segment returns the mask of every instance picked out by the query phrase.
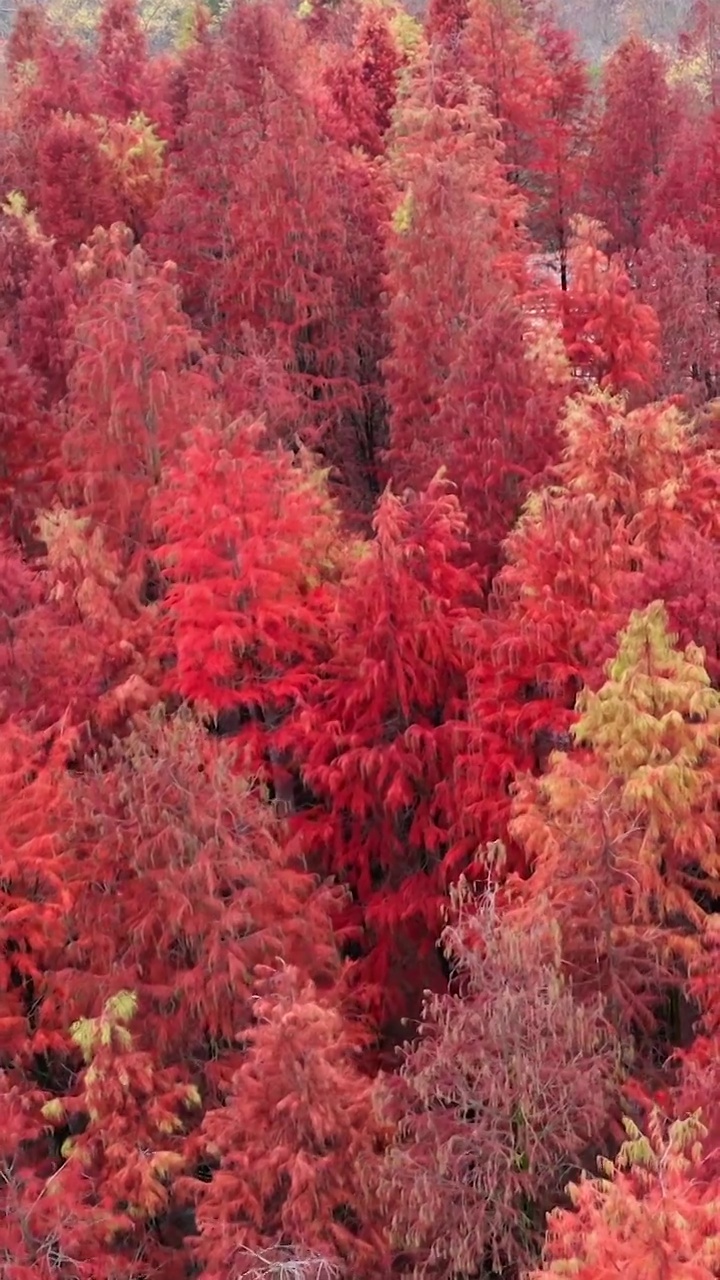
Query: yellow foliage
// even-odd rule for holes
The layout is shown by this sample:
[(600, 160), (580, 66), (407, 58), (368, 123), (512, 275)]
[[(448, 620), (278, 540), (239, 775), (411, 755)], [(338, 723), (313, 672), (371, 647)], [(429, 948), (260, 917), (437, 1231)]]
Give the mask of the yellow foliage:
[(108, 999), (105, 1006), (105, 1016), (110, 1019), (127, 1023), (133, 1019), (137, 1011), (137, 997), (135, 993), (124, 989)]
[(400, 7), (395, 13), (390, 23), (391, 31), (402, 54), (412, 63), (420, 60), (426, 48), (426, 40), (423, 26), (417, 19)]
[[(101, 1046), (108, 1047), (116, 1040), (123, 1049), (131, 1048), (132, 1040), (128, 1030), (120, 1024), (130, 1021), (135, 1015), (137, 1008), (137, 997), (132, 991), (121, 991), (108, 999), (99, 1018), (77, 1020), (70, 1028), (71, 1037), (81, 1050), (86, 1062), (90, 1063), (97, 1048)], [(86, 1075), (87, 1084), (95, 1080), (95, 1068), (91, 1066)]]
[(539, 365), (550, 383), (556, 386), (569, 386), (572, 379), (572, 373), (561, 331), (560, 322), (549, 317), (539, 316), (533, 318), (532, 327), (526, 336), (526, 358), (532, 363)]
[(164, 1178), (174, 1172), (181, 1172), (185, 1163), (185, 1157), (180, 1154), (168, 1151), (159, 1151), (154, 1154), (150, 1162), (150, 1167), (155, 1175), (159, 1178)]
[(23, 193), (16, 190), (9, 193), (2, 207), (2, 212), (7, 216), (17, 219), (24, 227), (31, 240), (44, 240), (49, 243), (41, 230), (34, 212), (28, 209), (27, 200)]
[(202, 1098), (196, 1085), (188, 1085), (186, 1091), (186, 1101), (187, 1105), (198, 1108), (202, 1106)]
[(407, 234), (412, 230), (415, 208), (413, 192), (409, 190), (394, 211), (392, 219), (392, 227), (396, 234), (401, 235)]
[[(180, 26), (187, 0), (138, 0), (138, 15), (141, 26), (150, 41), (159, 40), (165, 42), (174, 38)], [(96, 31), (99, 10), (98, 5), (91, 0), (51, 0), (47, 6), (47, 13), (51, 20), (81, 39), (91, 39)]]
[(665, 794), (676, 821), (699, 798), (707, 780), (699, 767), (709, 745), (720, 745), (720, 694), (713, 689), (703, 663), (704, 651), (691, 644), (683, 652), (673, 647), (674, 639), (669, 633), (665, 605), (657, 600), (642, 612), (634, 612), (621, 640), (619, 651), (609, 670), (609, 679), (597, 694), (585, 692), (577, 702), (582, 715), (574, 731), (579, 742), (591, 742), (595, 753), (603, 757), (612, 773), (626, 778), (628, 799), (638, 801), (645, 789), (660, 801)]
[(183, 1130), (183, 1122), (179, 1117), (173, 1116), (159, 1121), (157, 1125), (157, 1129), (160, 1134), (169, 1135)]
[(100, 148), (110, 161), (119, 191), (131, 204), (153, 207), (162, 194), (164, 178), (164, 160), (165, 142), (158, 137), (153, 124), (143, 113), (134, 114), (126, 123), (110, 122), (101, 117), (94, 117), (94, 122), (100, 137)]
[(175, 44), (176, 49), (181, 52), (187, 49), (196, 42), (198, 31), (198, 20), (203, 19), (209, 23), (212, 18), (211, 10), (203, 4), (193, 0), (182, 12)]
[(42, 1107), (41, 1115), (47, 1119), (56, 1122), (61, 1122), (65, 1116), (65, 1107), (61, 1100), (56, 1098), (49, 1101)]
[(706, 50), (697, 52), (676, 58), (669, 70), (667, 76), (668, 84), (673, 88), (686, 86), (691, 87), (700, 92), (706, 99), (709, 95), (711, 76), (710, 62)]
[(665, 605), (660, 600), (634, 615), (620, 637), (617, 658), (609, 665), (608, 680), (598, 692), (585, 691), (578, 700), (579, 719), (573, 735), (587, 753), (555, 753), (547, 774), (518, 784), (510, 829), (535, 869), (521, 891), (520, 919), (533, 918), (538, 909), (557, 920), (562, 931), (564, 960), (583, 983), (599, 984), (616, 1018), (642, 1019), (650, 1029), (654, 1026), (653, 1006), (699, 954), (707, 915), (696, 889), (704, 881), (713, 897), (720, 886), (720, 825), (717, 818), (720, 783), (720, 694), (712, 688), (698, 647), (676, 648), (669, 633)]

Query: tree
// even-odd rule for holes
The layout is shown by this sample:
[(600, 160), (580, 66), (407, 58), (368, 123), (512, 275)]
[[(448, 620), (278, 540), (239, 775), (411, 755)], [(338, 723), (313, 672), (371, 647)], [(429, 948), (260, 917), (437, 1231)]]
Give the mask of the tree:
[(510, 830), (524, 847), (534, 873), (519, 887), (518, 925), (540, 914), (558, 922), (563, 959), (579, 992), (604, 993), (610, 1018), (619, 1029), (654, 1033), (664, 992), (682, 983), (687, 964), (699, 953), (707, 910), (717, 894), (720, 866), (714, 805), (719, 776), (720, 704), (702, 663), (702, 652), (690, 644), (683, 653), (672, 647), (663, 603), (657, 602), (634, 614), (620, 640), (617, 658), (609, 668), (607, 682), (597, 693), (585, 692), (579, 699), (581, 717), (572, 732), (580, 751), (555, 756), (545, 777), (518, 784)]
[[(160, 261), (172, 255), (177, 262), (187, 308), (223, 357), (237, 358), (253, 343), (285, 368), (288, 387), (295, 399), (293, 431), (313, 447), (360, 407), (353, 314), (347, 303), (349, 285), (342, 201), (344, 151), (322, 133), (315, 108), (298, 68), (298, 47), (308, 47), (304, 32), (286, 9), (275, 5), (237, 5), (213, 43), (204, 76), (191, 92), (180, 144), (170, 160), (166, 193), (147, 238), (150, 252)], [(253, 413), (273, 412), (273, 403), (255, 403)]]
[(97, 25), (97, 51), (94, 64), (97, 80), (97, 95), (103, 114), (124, 122), (150, 106), (146, 99), (147, 53), (145, 39), (134, 0), (105, 0)]
[(143, 1266), (158, 1267), (172, 1251), (157, 1243), (147, 1228), (167, 1215), (174, 1201), (174, 1184), (189, 1162), (177, 1137), (192, 1123), (192, 1115), (203, 1103), (196, 1085), (177, 1078), (177, 1073), (162, 1066), (154, 1051), (137, 1050), (128, 1026), (137, 1011), (137, 1000), (133, 992), (119, 990), (106, 1001), (98, 1017), (80, 1019), (70, 1027), (71, 1038), (84, 1060), (72, 1095), (48, 1101), (43, 1108), (44, 1119), (62, 1131), (69, 1122), (74, 1136), (63, 1139), (60, 1153), (62, 1160), (36, 1214), (59, 1254), (106, 1280), (119, 1276), (139, 1277)]
[(232, 1273), (240, 1277), (296, 1273), (317, 1280), (335, 1272), (364, 1278), (380, 1275), (388, 1264), (386, 1247), (378, 1227), (372, 1187), (384, 1130), (373, 1113), (372, 1082), (359, 1072), (356, 1060), (358, 1038), (332, 1001), (325, 999), (296, 970), (287, 967), (267, 977), (254, 1009), (254, 1025), (247, 1034), (247, 1057), (234, 1076), (225, 1106), (204, 1115), (200, 1137), (217, 1169), (196, 1211), (200, 1236), (195, 1250), (208, 1280)]
[(573, 37), (546, 15), (540, 17), (537, 38), (552, 79), (547, 91), (545, 118), (536, 125), (537, 158), (534, 162), (529, 181), (531, 196), (528, 211), (529, 228), (533, 237), (557, 257), (562, 290), (568, 289), (568, 254), (572, 237), (572, 220), (579, 209), (586, 172), (589, 126), (589, 87), (586, 66), (578, 55)]
[(612, 1103), (620, 1060), (599, 1001), (581, 1009), (566, 986), (551, 934), (538, 921), (531, 930), (519, 932), (505, 922), (492, 892), (475, 903), (462, 891), (454, 900), (453, 918), (441, 938), (453, 968), (456, 993), (427, 998), (417, 1040), (405, 1048), (400, 1073), (378, 1082), (381, 1107), (398, 1126), (397, 1137), (387, 1152), (384, 1179), (396, 1244), (415, 1258), (414, 1275), (449, 1277), (486, 1268), (497, 1274), (529, 1266), (537, 1258), (542, 1237), (543, 1207), (552, 1202), (569, 1171), (582, 1157), (583, 1149), (603, 1132)]
[(359, 942), (368, 959), (358, 970), (358, 994), (379, 1019), (395, 1012), (408, 998), (403, 982), (418, 990), (418, 957), (433, 953), (445, 880), (445, 862), (457, 801), (451, 783), (454, 755), (463, 732), (466, 697), (467, 658), (462, 630), (472, 626), (477, 589), (474, 576), (455, 564), (464, 544), (465, 522), (449, 483), (440, 473), (424, 493), (401, 499), (388, 490), (381, 499), (374, 520), (375, 539), (341, 582), (329, 629), (330, 652), (305, 690), (295, 721), (295, 744), (302, 775), (316, 802), (297, 818), (298, 840), (314, 864), (350, 886), (356, 905), (348, 920), (359, 930)]
[(604, 108), (599, 122), (587, 173), (592, 184), (594, 215), (609, 229), (614, 247), (629, 255), (634, 254), (640, 246), (644, 207), (649, 185), (659, 176), (665, 163), (673, 127), (673, 102), (667, 82), (667, 65), (663, 55), (639, 37), (632, 34), (616, 48), (605, 67), (603, 81)]
[[(220, 726), (228, 718), (235, 729), (237, 749), (246, 769), (272, 783), (276, 800), (292, 802), (292, 781), (284, 764), (288, 744), (286, 720), (298, 700), (315, 678), (314, 669), (326, 653), (327, 583), (342, 565), (343, 549), (335, 509), (327, 496), (323, 479), (312, 466), (294, 467), (292, 455), (282, 449), (262, 450), (262, 425), (237, 423), (224, 433), (198, 430), (157, 494), (153, 510), (163, 540), (156, 553), (169, 583), (161, 604), (160, 646), (168, 663), (167, 687)], [(214, 511), (213, 523), (208, 524), (207, 511)]]
[(557, 1209), (550, 1217), (545, 1266), (529, 1273), (528, 1280), (548, 1280), (569, 1271), (580, 1280), (597, 1280), (618, 1272), (632, 1280), (663, 1280), (670, 1272), (680, 1280), (712, 1280), (718, 1273), (717, 1203), (714, 1188), (707, 1186), (701, 1175), (701, 1140), (704, 1130), (698, 1116), (689, 1116), (667, 1127), (657, 1113), (652, 1116), (646, 1135), (632, 1121), (626, 1121), (628, 1138), (614, 1164), (603, 1160), (600, 1177), (588, 1178), (570, 1187), (573, 1209)]
[[(518, 512), (532, 479), (547, 463), (555, 445), (552, 405), (543, 401), (543, 370), (531, 366), (525, 341), (527, 322), (518, 295), (524, 279), (523, 235), (517, 226), (523, 210), (521, 199), (508, 184), (498, 150), (496, 131), (480, 93), (467, 88), (444, 99), (442, 87), (423, 74), (406, 102), (398, 125), (401, 139), (396, 152), (397, 175), (404, 195), (395, 213), (389, 239), (388, 318), (391, 351), (385, 363), (386, 391), (390, 409), (389, 467), (396, 487), (424, 488), (440, 465), (446, 465), (468, 519), (471, 553), (486, 582), (496, 568), (499, 545)], [(433, 242), (433, 257), (428, 260), (426, 244)]]
[(594, 380), (602, 389), (627, 393), (635, 404), (649, 398), (655, 389), (659, 371), (659, 350), (660, 326), (653, 308), (639, 300), (619, 256), (607, 257), (604, 251), (609, 236), (600, 225), (585, 218), (577, 218), (574, 224), (574, 238), (569, 254), (570, 290), (562, 295), (564, 334), (570, 363), (581, 378)]
[(9, 343), (7, 334), (0, 329), (0, 386), (2, 393), (0, 412), (0, 523), (4, 536), (30, 527), (35, 509), (48, 498), (48, 480), (57, 476), (57, 468), (53, 468), (53, 447), (49, 416), (43, 406), (41, 385), (26, 366), (19, 363)]
[(162, 480), (166, 460), (177, 453), (192, 422), (204, 423), (213, 418), (212, 385), (200, 363), (203, 353), (202, 343), (181, 308), (173, 263), (154, 270), (140, 246), (131, 249), (126, 231), (124, 244), (118, 244), (119, 255), (110, 278), (101, 279), (74, 314), (72, 330), (72, 367), (68, 377), (68, 394), (64, 402), (63, 489), (68, 502), (102, 528), (106, 541), (130, 564), (145, 556), (152, 540), (149, 498)]
[[(652, 405), (631, 411), (621, 399), (596, 391), (569, 399), (560, 427), (564, 460), (549, 473), (550, 485), (528, 499), (523, 514), (503, 546), (505, 562), (494, 582), (487, 613), (473, 636), (467, 731), (456, 762), (457, 789), (462, 798), (454, 845), (459, 856), (474, 855), (484, 842), (502, 840), (507, 846), (509, 870), (526, 867), (525, 853), (509, 837), (507, 826), (512, 782), (522, 773), (544, 771), (551, 751), (569, 745), (577, 695), (584, 686), (596, 691), (604, 681), (605, 662), (615, 653), (615, 638), (639, 600), (649, 603), (658, 596), (646, 594), (661, 563), (660, 586), (674, 595), (678, 588), (671, 585), (678, 549), (691, 536), (703, 548), (713, 536), (718, 460), (674, 406)], [(693, 604), (691, 615), (707, 629), (708, 617), (702, 605)], [(483, 866), (481, 854), (475, 861), (479, 875)]]
[[(91, 1016), (101, 994), (131, 988), (138, 998), (138, 1047), (154, 1053), (157, 1063), (180, 1068), (210, 1096), (229, 1079), (243, 1052), (239, 1041), (250, 1022), (255, 966), (274, 963), (281, 956), (326, 988), (338, 971), (329, 913), (337, 907), (338, 891), (316, 889), (316, 882), (285, 849), (283, 830), (247, 783), (233, 773), (232, 752), (214, 743), (196, 720), (183, 713), (166, 722), (157, 713), (91, 763), (72, 789), (74, 844), (66, 856), (66, 882), (73, 892), (74, 943), (72, 969), (54, 988), (54, 999), (64, 1004), (63, 1018)], [(130, 826), (138, 832), (131, 852), (125, 851), (122, 832)]]
[(693, 242), (684, 231), (662, 226), (649, 237), (638, 255), (637, 267), (639, 296), (642, 302), (651, 306), (660, 323), (662, 375), (656, 385), (660, 395), (683, 394), (691, 406), (713, 397), (717, 391), (720, 366), (720, 327), (716, 308), (713, 304), (711, 259), (702, 245)]

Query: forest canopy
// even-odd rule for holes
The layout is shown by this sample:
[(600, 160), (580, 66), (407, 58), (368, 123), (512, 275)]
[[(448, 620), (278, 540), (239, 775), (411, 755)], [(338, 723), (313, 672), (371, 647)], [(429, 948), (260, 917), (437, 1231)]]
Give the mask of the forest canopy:
[(427, 10), (388, 0), (233, 0), (213, 6), (106, 0), (99, 12), (66, 0), (17, 10), (3, 48), (0, 84), (0, 1277), (8, 1280), (551, 1280), (709, 1280), (720, 1275), (720, 344), (720, 2), (567, 6), (547, 0), (430, 0)]

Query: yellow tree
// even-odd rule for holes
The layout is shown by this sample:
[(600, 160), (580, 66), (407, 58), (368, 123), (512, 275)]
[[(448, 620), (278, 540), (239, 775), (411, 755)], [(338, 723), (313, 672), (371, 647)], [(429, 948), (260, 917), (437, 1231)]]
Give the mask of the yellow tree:
[(687, 964), (699, 951), (706, 915), (703, 903), (717, 896), (719, 867), (717, 803), (720, 780), (720, 696), (710, 685), (701, 650), (691, 645), (683, 652), (673, 646), (664, 605), (658, 601), (632, 616), (602, 689), (582, 694), (577, 705), (582, 716), (572, 731), (579, 750), (553, 756), (548, 774), (518, 785), (510, 828), (534, 868), (529, 880), (518, 886), (514, 909), (522, 920), (549, 913), (559, 927), (563, 957), (580, 991), (605, 994), (610, 1014), (619, 1027), (654, 1032), (661, 1000), (682, 980)]

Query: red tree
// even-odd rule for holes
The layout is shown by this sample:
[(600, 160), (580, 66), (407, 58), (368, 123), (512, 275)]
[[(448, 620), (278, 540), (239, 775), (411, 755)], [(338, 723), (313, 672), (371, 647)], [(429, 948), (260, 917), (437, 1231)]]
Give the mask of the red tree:
[[(356, 905), (348, 920), (359, 928), (361, 947), (369, 955), (358, 976), (363, 998), (375, 1012), (391, 1012), (406, 999), (398, 986), (406, 961), (417, 965), (418, 952), (433, 953), (445, 878), (445, 863), (455, 812), (451, 774), (465, 708), (467, 663), (460, 630), (472, 615), (467, 606), (478, 594), (474, 576), (454, 564), (464, 547), (465, 522), (448, 484), (439, 474), (424, 493), (401, 500), (388, 491), (381, 500), (374, 520), (375, 540), (342, 582), (330, 626), (331, 656), (320, 665), (296, 721), (296, 743), (303, 776), (317, 803), (298, 817), (298, 837), (315, 864), (339, 877), (351, 887)], [(404, 979), (417, 994), (418, 974), (410, 971)]]
[(636, 36), (630, 36), (614, 51), (605, 68), (603, 80), (604, 108), (600, 118), (587, 174), (592, 185), (594, 214), (610, 231), (614, 248), (630, 254), (640, 246), (644, 207), (649, 185), (660, 175), (666, 158), (673, 125), (672, 100), (666, 77), (667, 67), (663, 55)]
[(172, 262), (155, 271), (140, 248), (130, 249), (127, 243), (119, 246), (119, 256), (111, 278), (101, 279), (74, 314), (69, 349), (73, 358), (64, 405), (63, 489), (69, 501), (101, 527), (107, 544), (119, 550), (128, 563), (143, 559), (151, 540), (149, 498), (161, 481), (166, 460), (177, 453), (190, 426), (213, 416), (212, 383), (198, 365), (204, 350), (181, 308)]
[[(446, 465), (468, 519), (472, 555), (485, 579), (496, 567), (499, 545), (520, 508), (530, 482), (547, 463), (554, 446), (552, 406), (542, 392), (543, 367), (532, 368), (525, 342), (527, 323), (518, 291), (523, 279), (523, 237), (517, 226), (523, 203), (508, 184), (499, 156), (493, 124), (478, 94), (469, 93), (467, 102), (443, 101), (439, 87), (420, 79), (415, 92), (406, 102), (401, 145), (397, 149), (397, 173), (404, 192), (389, 237), (388, 308), (391, 350), (385, 366), (390, 415), (389, 463), (396, 486), (424, 487), (440, 465)], [(427, 244), (433, 243), (433, 256), (428, 259)]]
[(296, 969), (286, 968), (268, 977), (254, 1008), (254, 1027), (248, 1032), (246, 1059), (234, 1076), (225, 1107), (205, 1113), (199, 1139), (218, 1168), (196, 1211), (200, 1237), (195, 1250), (208, 1280), (226, 1276), (253, 1277), (263, 1274), (299, 1273), (311, 1280), (343, 1274), (370, 1280), (388, 1270), (387, 1248), (376, 1225), (377, 1209), (371, 1194), (384, 1130), (374, 1113), (371, 1081), (359, 1073), (356, 1060), (358, 1036), (330, 1000), (323, 999)]
[[(318, 475), (294, 466), (289, 452), (261, 450), (262, 426), (238, 423), (224, 433), (199, 432), (167, 476), (153, 507), (164, 540), (157, 553), (169, 584), (162, 602), (159, 644), (169, 660), (168, 687), (221, 726), (228, 719), (238, 733), (238, 747), (248, 769), (258, 770), (272, 783), (277, 800), (290, 800), (293, 789), (282, 762), (285, 746), (284, 721), (298, 698), (314, 678), (314, 668), (325, 652), (326, 583), (340, 552), (336, 519)], [(207, 511), (215, 512), (209, 525)]]

